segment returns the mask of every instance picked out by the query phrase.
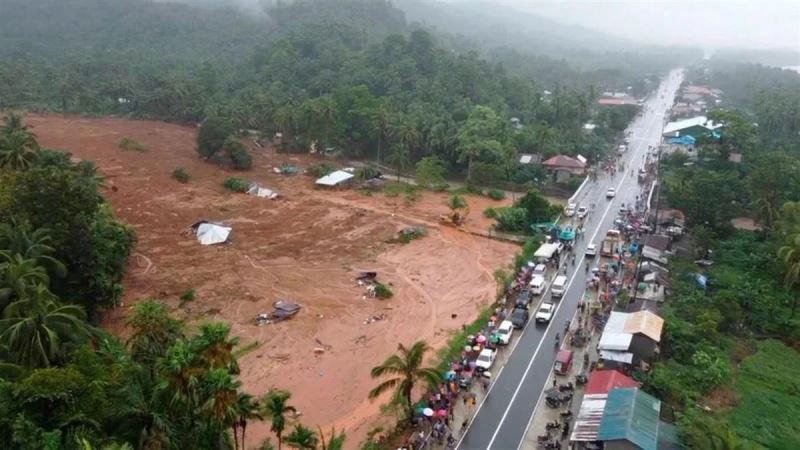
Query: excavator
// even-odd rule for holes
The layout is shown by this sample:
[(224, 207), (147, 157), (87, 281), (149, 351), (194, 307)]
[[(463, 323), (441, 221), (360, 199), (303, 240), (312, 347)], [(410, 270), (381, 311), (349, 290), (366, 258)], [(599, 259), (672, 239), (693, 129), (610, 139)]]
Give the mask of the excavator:
[(445, 225), (449, 226), (458, 227), (462, 226), (465, 222), (468, 215), (470, 211), (468, 207), (454, 209), (449, 213), (440, 215), (440, 222)]

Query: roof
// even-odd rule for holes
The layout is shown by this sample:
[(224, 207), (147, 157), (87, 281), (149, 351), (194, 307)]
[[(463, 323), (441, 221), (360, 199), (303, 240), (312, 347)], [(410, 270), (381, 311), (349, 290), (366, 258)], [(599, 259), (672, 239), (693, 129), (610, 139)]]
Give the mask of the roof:
[(585, 387), (585, 394), (608, 394), (613, 388), (628, 387), (639, 387), (639, 383), (633, 379), (616, 370), (593, 370), (590, 375), (587, 383)]
[(541, 156), (537, 154), (521, 154), (520, 156), (519, 163), (522, 164), (528, 164), (537, 163), (541, 161)]
[(570, 438), (571, 441), (588, 441), (592, 442), (597, 440), (597, 435), (602, 419), (607, 397), (607, 394), (587, 394), (583, 398), (578, 414), (575, 419)]
[(583, 127), (584, 130), (591, 131), (597, 128), (597, 125), (589, 122), (584, 124)]
[(617, 440), (626, 440), (644, 450), (657, 450), (658, 445), (659, 417), (661, 405), (660, 401), (636, 388), (618, 388), (612, 390), (608, 395), (597, 436), (598, 440), (606, 441)]
[(629, 352), (625, 352), (606, 350), (601, 350), (599, 353), (599, 357), (601, 360), (618, 362), (627, 364), (631, 364), (633, 360), (633, 353)]
[(625, 332), (633, 334), (643, 334), (656, 342), (660, 342), (662, 332), (664, 323), (664, 319), (649, 311), (644, 310), (630, 314), (625, 325)]
[(543, 162), (542, 165), (554, 168), (558, 167), (565, 168), (578, 168), (582, 169), (585, 168), (585, 164), (578, 160), (574, 158), (564, 155), (557, 155), (550, 158)]
[(671, 134), (689, 128), (699, 126), (712, 130), (722, 126), (713, 123), (712, 121), (708, 120), (706, 116), (696, 116), (696, 117), (668, 123), (663, 130), (663, 135)]
[(611, 106), (636, 105), (637, 101), (632, 98), (601, 98), (597, 100), (598, 105)]
[(338, 170), (316, 180), (316, 184), (320, 185), (329, 186), (335, 186), (354, 177), (355, 176), (351, 173), (344, 171)]
[(689, 85), (684, 88), (684, 91), (687, 93), (692, 94), (711, 95), (713, 91), (708, 86), (698, 85)]
[(651, 235), (646, 238), (644, 245), (656, 249), (660, 251), (665, 251), (669, 246), (670, 240), (668, 236), (660, 235)]
[(602, 334), (597, 347), (602, 350), (622, 351), (629, 350), (633, 335), (629, 333), (618, 333), (605, 331)]
[(212, 223), (206, 222), (198, 225), (196, 229), (196, 236), (199, 242), (203, 245), (212, 245), (226, 242), (233, 228)]

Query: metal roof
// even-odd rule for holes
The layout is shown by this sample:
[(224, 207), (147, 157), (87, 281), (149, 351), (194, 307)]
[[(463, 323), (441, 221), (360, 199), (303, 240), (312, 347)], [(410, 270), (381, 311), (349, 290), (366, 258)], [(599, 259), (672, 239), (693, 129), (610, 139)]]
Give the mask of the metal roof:
[(628, 313), (612, 311), (606, 324), (603, 331), (606, 332), (619, 333), (624, 332), (625, 325), (628, 315)]
[(611, 361), (623, 363), (627, 364), (631, 364), (633, 360), (633, 353), (629, 352), (625, 352), (606, 350), (600, 350), (599, 355), (601, 360)]
[(618, 388), (611, 391), (608, 395), (597, 436), (598, 440), (606, 441), (617, 440), (626, 440), (644, 450), (657, 450), (658, 442), (659, 418), (661, 403), (660, 401), (636, 388)]
[(656, 342), (660, 342), (662, 332), (664, 323), (664, 319), (649, 311), (644, 310), (630, 314), (625, 324), (625, 332), (635, 334), (642, 334)]
[(603, 332), (598, 345), (598, 349), (603, 350), (624, 351), (629, 349), (633, 336), (631, 333), (627, 333)]
[(673, 133), (696, 126), (701, 126), (710, 130), (715, 129), (722, 125), (714, 124), (712, 121), (708, 120), (706, 116), (696, 116), (696, 117), (668, 123), (663, 130), (663, 134), (665, 135)]
[(316, 184), (320, 185), (329, 186), (335, 186), (341, 183), (354, 177), (353, 173), (345, 172), (347, 171), (338, 170), (316, 180)]
[(592, 394), (584, 396), (581, 405), (573, 426), (570, 441), (587, 441), (591, 442), (597, 440), (597, 435), (602, 419), (607, 397), (607, 394)]
[(639, 383), (632, 378), (616, 370), (593, 370), (590, 375), (584, 391), (586, 395), (595, 394), (606, 394), (615, 388), (626, 387), (639, 387)]

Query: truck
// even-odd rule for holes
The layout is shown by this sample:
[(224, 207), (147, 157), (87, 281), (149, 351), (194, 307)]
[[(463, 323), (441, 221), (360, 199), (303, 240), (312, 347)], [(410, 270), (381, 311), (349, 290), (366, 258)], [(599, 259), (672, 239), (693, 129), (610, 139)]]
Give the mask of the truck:
[(611, 229), (607, 231), (606, 235), (601, 244), (600, 251), (600, 255), (610, 257), (614, 255), (615, 251), (621, 240), (621, 235), (619, 231), (615, 229)]

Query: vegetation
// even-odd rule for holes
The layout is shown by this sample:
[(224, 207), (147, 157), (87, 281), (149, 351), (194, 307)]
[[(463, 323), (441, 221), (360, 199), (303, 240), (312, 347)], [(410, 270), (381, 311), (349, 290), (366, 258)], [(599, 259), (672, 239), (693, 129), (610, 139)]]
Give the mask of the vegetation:
[(381, 364), (372, 369), (371, 374), (372, 378), (384, 378), (389, 375), (394, 377), (386, 379), (369, 392), (369, 398), (374, 399), (389, 391), (393, 391), (390, 403), (399, 406), (406, 412), (407, 418), (411, 418), (413, 411), (412, 393), (416, 385), (421, 381), (435, 387), (440, 381), (442, 375), (438, 369), (423, 366), (423, 358), (430, 348), (424, 341), (417, 341), (409, 348), (399, 343), (397, 353), (389, 357)]
[(376, 282), (375, 285), (375, 296), (380, 299), (386, 299), (391, 298), (394, 294), (390, 287), (384, 283)]
[(235, 177), (229, 177), (224, 180), (223, 185), (225, 188), (233, 192), (243, 193), (247, 192), (250, 186), (250, 182), (246, 179)]
[(189, 182), (191, 177), (190, 176), (188, 172), (183, 168), (178, 168), (174, 170), (172, 174), (172, 178), (182, 183), (187, 183)]
[(505, 197), (505, 193), (503, 190), (497, 189), (489, 189), (487, 192), (487, 196), (492, 199), (495, 200), (503, 200)]
[(118, 145), (120, 149), (128, 151), (146, 152), (148, 148), (141, 143), (131, 138), (123, 137), (120, 141)]
[[(694, 448), (744, 448), (751, 445), (769, 448), (790, 448), (798, 446), (794, 406), (797, 389), (791, 375), (800, 362), (796, 349), (800, 338), (800, 322), (796, 315), (800, 246), (800, 187), (797, 180), (799, 148), (796, 139), (787, 138), (800, 132), (800, 122), (794, 121), (796, 106), (782, 101), (761, 103), (782, 95), (789, 99), (797, 93), (786, 91), (789, 84), (800, 87), (800, 78), (760, 67), (727, 68), (730, 72), (714, 69), (711, 80), (721, 80), (730, 109), (709, 112), (708, 116), (723, 124), (721, 139), (702, 138), (697, 146), (701, 158), (687, 166), (683, 157), (673, 156), (661, 159), (668, 205), (681, 209), (691, 230), (693, 251), (671, 261), (672, 294), (662, 310), (666, 324), (662, 345), (663, 359), (643, 378), (646, 387), (678, 411), (680, 430), (687, 445)], [(691, 261), (706, 255), (712, 249), (714, 266), (701, 270), (710, 282), (704, 290), (694, 279), (699, 270)], [(755, 232), (734, 230), (730, 219), (742, 215), (753, 217), (762, 229)], [(717, 406), (710, 415), (696, 407), (707, 403)], [(742, 153), (742, 163), (730, 162), (730, 153)], [(703, 75), (689, 74), (697, 83)], [(728, 98), (727, 91), (738, 91)], [(737, 98), (744, 91), (749, 97)]]

